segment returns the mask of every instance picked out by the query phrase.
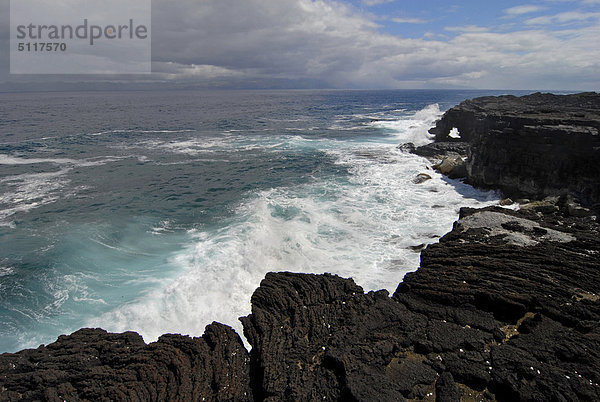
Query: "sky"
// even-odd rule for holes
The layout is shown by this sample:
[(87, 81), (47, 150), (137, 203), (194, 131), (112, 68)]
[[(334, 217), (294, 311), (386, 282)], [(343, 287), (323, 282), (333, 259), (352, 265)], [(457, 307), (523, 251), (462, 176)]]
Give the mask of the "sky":
[[(152, 0), (152, 75), (26, 75), (8, 74), (8, 42), (10, 27), (7, 9), (9, 0), (0, 0), (0, 89), (90, 86), (151, 87), (400, 89), (472, 88), (477, 89), (600, 90), (600, 0), (463, 1), (419, 0)], [(56, 4), (74, 0), (55, 0)]]

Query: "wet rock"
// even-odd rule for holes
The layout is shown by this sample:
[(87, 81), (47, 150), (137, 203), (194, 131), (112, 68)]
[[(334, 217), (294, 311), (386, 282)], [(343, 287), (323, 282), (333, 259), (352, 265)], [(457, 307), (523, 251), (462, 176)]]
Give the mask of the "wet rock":
[(413, 183), (418, 184), (420, 184), (424, 182), (432, 179), (432, 177), (428, 174), (424, 173), (420, 173), (413, 179)]
[(414, 144), (409, 142), (410, 143), (405, 143), (398, 146), (397, 149), (402, 150), (400, 151), (408, 153), (412, 153), (414, 152), (416, 148)]
[(410, 246), (409, 248), (414, 251), (420, 251), (426, 247), (426, 245), (425, 243), (421, 243), (421, 244), (413, 246)]
[(466, 164), (464, 160), (461, 156), (457, 155), (448, 155), (450, 156), (445, 156), (439, 164), (434, 165), (434, 169), (447, 176), (452, 179), (464, 178), (467, 175)]
[(443, 142), (436, 142), (412, 149), (412, 153), (434, 160), (438, 160), (448, 155), (459, 155), (463, 157), (466, 157), (468, 153), (469, 144), (462, 141), (447, 141)]

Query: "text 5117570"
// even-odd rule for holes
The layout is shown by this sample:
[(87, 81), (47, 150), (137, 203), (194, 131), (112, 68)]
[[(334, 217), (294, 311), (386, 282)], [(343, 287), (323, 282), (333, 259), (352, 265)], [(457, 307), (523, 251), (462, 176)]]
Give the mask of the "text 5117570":
[(67, 49), (67, 44), (63, 42), (19, 42), (17, 45), (17, 50), (20, 52), (65, 52)]

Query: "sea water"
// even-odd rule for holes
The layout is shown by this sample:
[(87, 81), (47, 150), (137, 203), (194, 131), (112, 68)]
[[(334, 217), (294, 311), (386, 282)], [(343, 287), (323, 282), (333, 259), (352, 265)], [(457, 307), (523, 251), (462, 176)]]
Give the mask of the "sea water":
[[(86, 327), (101, 327), (110, 331), (136, 330), (149, 342), (168, 332), (201, 336), (205, 326), (215, 320), (232, 326), (242, 334), (238, 317), (251, 313), (250, 297), (268, 271), (331, 273), (352, 278), (366, 290), (387, 289), (392, 293), (405, 274), (419, 267), (418, 246), (433, 243), (450, 230), (461, 206), (477, 207), (498, 203), (499, 193), (479, 191), (457, 180), (450, 180), (431, 170), (429, 160), (401, 151), (397, 145), (408, 142), (421, 145), (432, 141), (428, 132), (443, 111), (465, 99), (499, 92), (485, 91), (144, 91), (0, 94), (0, 353), (53, 342), (58, 335)], [(417, 185), (412, 181), (420, 173), (428, 173), (433, 179)]]

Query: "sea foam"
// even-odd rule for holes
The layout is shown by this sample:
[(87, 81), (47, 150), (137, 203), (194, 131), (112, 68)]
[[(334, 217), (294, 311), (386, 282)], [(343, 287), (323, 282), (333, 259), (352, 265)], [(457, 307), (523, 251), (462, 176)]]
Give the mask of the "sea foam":
[(122, 159), (124, 157), (112, 156), (98, 157), (80, 160), (65, 158), (28, 158), (12, 155), (0, 154), (0, 165), (10, 165), (14, 166), (47, 164), (51, 166), (48, 171), (37, 173), (27, 173), (7, 176), (0, 178), (0, 184), (4, 188), (0, 195), (0, 226), (15, 228), (14, 222), (9, 220), (13, 215), (56, 202), (59, 198), (64, 198), (86, 189), (85, 187), (74, 188), (64, 191), (70, 181), (68, 174), (75, 168), (83, 168), (99, 166)]
[[(234, 215), (217, 230), (189, 232), (190, 243), (184, 250), (172, 256), (170, 263), (180, 268), (180, 274), (162, 287), (156, 288), (136, 300), (91, 321), (88, 325), (98, 325), (113, 331), (135, 330), (141, 333), (146, 341), (156, 340), (162, 333), (175, 332), (200, 336), (207, 324), (217, 321), (233, 326), (239, 334), (243, 333), (238, 317), (250, 314), (250, 297), (268, 271), (287, 271), (313, 273), (329, 272), (352, 278), (367, 290), (386, 288), (392, 293), (405, 274), (418, 268), (420, 254), (413, 249), (433, 242), (450, 230), (461, 206), (481, 206), (498, 202), (498, 193), (482, 192), (455, 180), (449, 180), (429, 168), (430, 162), (420, 157), (399, 151), (397, 143), (413, 142), (418, 145), (432, 141), (427, 130), (441, 114), (436, 104), (417, 112), (391, 121), (376, 121), (371, 124), (387, 131), (389, 135), (378, 141), (336, 141), (329, 139), (306, 139), (296, 135), (286, 142), (286, 147), (307, 147), (318, 148), (329, 155), (350, 172), (350, 176), (321, 178), (293, 187), (282, 187), (250, 193), (238, 206)], [(200, 144), (169, 144), (165, 142), (154, 146), (168, 148), (176, 152), (196, 152)], [(414, 184), (413, 179), (418, 173), (428, 173), (433, 179), (421, 184)]]

